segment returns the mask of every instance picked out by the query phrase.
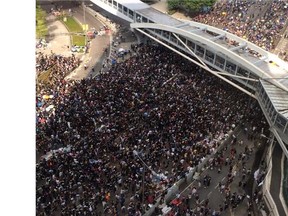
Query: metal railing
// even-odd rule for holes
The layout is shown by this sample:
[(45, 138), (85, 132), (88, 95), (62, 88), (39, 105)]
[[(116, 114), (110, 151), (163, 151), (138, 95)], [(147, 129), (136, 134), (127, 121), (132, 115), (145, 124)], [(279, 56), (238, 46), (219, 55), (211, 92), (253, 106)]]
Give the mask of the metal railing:
[[(240, 126), (237, 126), (234, 130), (234, 131), (231, 130), (228, 134), (230, 135), (229, 136), (223, 140), (221, 140), (219, 145), (215, 152), (209, 155), (198, 165), (189, 172), (187, 173), (185, 178), (181, 178), (180, 180), (173, 184), (173, 186), (167, 189), (167, 193), (164, 197), (164, 202), (167, 203), (171, 202), (176, 196), (176, 194), (178, 194), (180, 186), (185, 182), (189, 185), (193, 182), (196, 171), (200, 171), (206, 166), (210, 159), (214, 157), (218, 152), (222, 150), (227, 143), (231, 141), (231, 137), (232, 133), (235, 133), (240, 130)], [(156, 200), (156, 204), (153, 205), (149, 210), (145, 212), (144, 216), (148, 216), (153, 214), (152, 213), (156, 210), (154, 209), (159, 206), (161, 200), (161, 196)], [(183, 190), (181, 193), (184, 192)]]
[(266, 160), (267, 168), (267, 172), (263, 185), (263, 197), (267, 206), (269, 209), (269, 216), (279, 216), (279, 214), (277, 208), (273, 199), (270, 193), (270, 188), (272, 173), (272, 156), (273, 146), (275, 146), (271, 144), (268, 149)]

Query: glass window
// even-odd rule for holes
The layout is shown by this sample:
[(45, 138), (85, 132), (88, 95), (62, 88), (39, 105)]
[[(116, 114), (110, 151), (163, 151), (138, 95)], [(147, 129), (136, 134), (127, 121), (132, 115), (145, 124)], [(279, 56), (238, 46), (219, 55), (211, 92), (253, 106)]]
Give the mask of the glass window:
[(169, 38), (169, 33), (167, 31), (163, 31), (163, 35), (165, 38)]
[(283, 128), (283, 130), (286, 124), (286, 119), (280, 115), (278, 115), (276, 121), (276, 125), (280, 128), (284, 127)]
[(226, 71), (231, 72), (229, 73), (234, 73), (236, 69), (236, 65), (233, 63), (229, 61), (226, 61)]
[(195, 43), (191, 42), (192, 41), (187, 40), (187, 45), (193, 52), (195, 48)]
[[(181, 36), (179, 36), (180, 40), (186, 44), (187, 44), (186, 40), (187, 40), (185, 37)], [(179, 44), (181, 44), (182, 45), (181, 41)]]
[(247, 85), (248, 83), (251, 87), (255, 88), (256, 82), (255, 81), (247, 80)]
[(208, 50), (206, 50), (206, 52), (205, 59), (212, 63), (213, 63), (214, 59), (214, 53)]
[(285, 129), (284, 134), (288, 135), (288, 123), (287, 121), (286, 130)]
[(215, 65), (223, 69), (224, 69), (224, 67), (225, 59), (217, 55), (216, 56)]
[(200, 56), (201, 57), (205, 56), (204, 55), (204, 48), (198, 45), (196, 47), (196, 54)]
[(249, 72), (246, 70), (240, 67), (239, 68), (237, 72), (237, 76), (238, 75), (245, 77), (249, 77)]
[(178, 41), (174, 35), (172, 33), (170, 36), (171, 41), (177, 44), (177, 40)]
[(142, 22), (142, 16), (137, 13), (136, 14), (136, 22)]
[(122, 12), (123, 5), (122, 7), (122, 5), (118, 3), (118, 11), (121, 12)]
[(161, 30), (157, 29), (155, 29), (155, 32), (160, 35), (161, 35)]

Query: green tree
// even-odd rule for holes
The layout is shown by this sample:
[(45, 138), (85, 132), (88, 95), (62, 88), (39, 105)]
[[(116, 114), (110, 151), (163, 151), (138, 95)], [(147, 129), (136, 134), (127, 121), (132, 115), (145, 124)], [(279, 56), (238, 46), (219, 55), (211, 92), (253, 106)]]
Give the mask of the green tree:
[(36, 37), (38, 38), (42, 38), (46, 36), (48, 32), (48, 30), (46, 22), (46, 12), (42, 9), (38, 3), (36, 3)]
[(169, 0), (167, 1), (168, 5), (168, 10), (176, 10), (181, 8), (181, 2), (183, 1), (179, 0)]
[(212, 7), (216, 1), (217, 0), (168, 0), (168, 9), (171, 10), (180, 9), (188, 11), (193, 13), (198, 12), (205, 7)]
[(153, 4), (159, 1), (157, 0), (142, 0), (144, 3), (149, 4)]

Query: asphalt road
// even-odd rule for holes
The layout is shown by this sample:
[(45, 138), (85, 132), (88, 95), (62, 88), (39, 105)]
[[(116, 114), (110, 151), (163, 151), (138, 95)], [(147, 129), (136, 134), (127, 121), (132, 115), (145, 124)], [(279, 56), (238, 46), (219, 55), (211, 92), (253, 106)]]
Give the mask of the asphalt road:
[[(89, 52), (85, 55), (83, 55), (81, 59), (84, 62), (74, 72), (69, 75), (69, 79), (82, 79), (90, 75), (91, 72), (93, 72), (91, 69), (98, 65), (102, 65), (103, 57), (103, 52), (110, 44), (110, 35), (104, 35), (102, 36), (96, 36), (96, 38), (91, 40), (90, 45)], [(54, 8), (58, 7), (65, 11), (67, 15), (70, 8), (72, 11), (72, 16), (76, 18), (80, 23), (84, 23), (84, 13), (83, 8), (74, 2), (66, 1), (59, 1), (55, 2), (45, 1), (40, 1), (41, 6), (48, 14), (52, 8), (56, 9)], [(104, 24), (95, 17), (90, 14), (85, 9), (85, 21), (89, 28), (95, 28), (96, 31), (99, 31)], [(84, 64), (86, 64), (88, 68), (85, 71)], [(95, 69), (94, 70), (96, 73)]]
[[(103, 35), (101, 36), (96, 36), (96, 38), (91, 40), (89, 51), (87, 55), (84, 60), (84, 64), (85, 64), (89, 67), (85, 70), (83, 66), (84, 65), (74, 72), (75, 75), (72, 76), (73, 79), (80, 79), (86, 77), (82, 75), (91, 75), (90, 73), (96, 73), (97, 71), (94, 69), (94, 72), (92, 70), (92, 68), (95, 68), (97, 65), (102, 65), (102, 61), (104, 60), (102, 55), (103, 55), (105, 48), (109, 47), (110, 43), (110, 39), (111, 35)], [(88, 25), (89, 30), (90, 29), (94, 27), (96, 31), (99, 31), (102, 26), (103, 28), (103, 23), (100, 22), (97, 18), (86, 11), (85, 14), (85, 20)], [(79, 22), (84, 23), (83, 8), (77, 7), (76, 7), (72, 9), (72, 13), (73, 15)]]

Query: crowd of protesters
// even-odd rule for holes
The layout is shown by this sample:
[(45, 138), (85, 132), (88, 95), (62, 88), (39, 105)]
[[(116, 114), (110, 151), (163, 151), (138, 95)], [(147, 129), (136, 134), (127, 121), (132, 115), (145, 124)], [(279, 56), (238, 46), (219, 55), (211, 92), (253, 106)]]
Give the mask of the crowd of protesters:
[(240, 0), (238, 1), (220, 1), (208, 12), (197, 16), (193, 18), (196, 21), (221, 28), (246, 39), (268, 51), (274, 49), (278, 42), (278, 40), (281, 36), (287, 23), (288, 11), (288, 5), (287, 1), (283, 0), (257, 1)]
[(256, 101), (251, 101), (248, 96), (222, 81), (216, 78), (174, 53), (160, 46), (144, 44), (130, 47), (136, 54), (124, 62), (117, 64), (107, 72), (79, 81), (65, 81), (63, 77), (64, 73), (59, 71), (60, 76), (55, 80), (54, 84), (47, 87), (43, 85), (38, 86), (36, 104), (37, 108), (36, 127), (36, 142), (37, 154), (42, 155), (36, 166), (37, 172), (37, 186), (36, 199), (37, 215), (140, 215), (147, 210), (149, 204), (155, 203), (155, 198), (167, 192), (166, 190), (215, 151), (221, 141), (234, 125), (249, 121), (254, 118), (258, 111)]
[(61, 55), (57, 55), (52, 52), (51, 55), (43, 54), (42, 52), (38, 52), (36, 56), (36, 75), (38, 76), (50, 70), (49, 81), (51, 84), (55, 83), (55, 84), (62, 80), (72, 71), (79, 66), (81, 62), (79, 58), (76, 58), (74, 54), (70, 56), (66, 57)]
[[(209, 199), (198, 192), (201, 188), (209, 188), (207, 189), (213, 192), (214, 188), (209, 187), (211, 182), (211, 178), (208, 173), (203, 177), (194, 181), (188, 188), (187, 192), (183, 193), (168, 204), (171, 208), (171, 211), (166, 215), (187, 215), (191, 216), (202, 215), (221, 215), (228, 210), (237, 211), (237, 207), (246, 199), (247, 215), (252, 215), (253, 210), (252, 207), (252, 200), (261, 208), (259, 205), (262, 200), (262, 194), (258, 187), (256, 187), (254, 192), (251, 197), (246, 193), (247, 189), (247, 185), (251, 178), (254, 179), (258, 186), (262, 186), (266, 171), (265, 161), (262, 161), (258, 170), (252, 173), (252, 164), (248, 165), (248, 161), (259, 146), (258, 144), (259, 140), (256, 135), (260, 133), (259, 129), (265, 126), (265, 122), (262, 118), (262, 123), (258, 124), (259, 130), (256, 126), (251, 126), (251, 127), (247, 135), (248, 139), (255, 145), (248, 145), (242, 140), (238, 140), (237, 136), (233, 135), (231, 142), (226, 144), (225, 148), (217, 153), (214, 157), (210, 159), (207, 169), (210, 170), (215, 170), (219, 175), (224, 169), (228, 170), (225, 177), (222, 181), (220, 181), (216, 187), (220, 194), (219, 198), (224, 201), (215, 209), (211, 208), (209, 201)], [(241, 148), (238, 147), (238, 153), (236, 149), (236, 145), (241, 146)], [(245, 129), (243, 133), (247, 133)]]
[[(79, 66), (81, 62), (79, 58), (76, 58), (74, 54), (68, 57), (51, 53), (51, 55), (47, 55), (40, 52), (36, 53), (36, 80), (37, 78), (36, 87), (36, 112), (37, 136), (45, 136), (45, 133), (41, 129), (43, 125), (50, 121), (49, 118), (55, 111), (54, 104), (50, 102), (54, 96), (57, 98), (58, 94), (65, 95), (65, 85), (66, 81), (64, 79), (67, 75)], [(37, 150), (47, 150), (47, 147), (42, 146), (42, 142), (40, 139), (37, 145)], [(44, 78), (40, 78), (45, 72), (48, 75)], [(66, 84), (69, 85), (69, 83)]]

